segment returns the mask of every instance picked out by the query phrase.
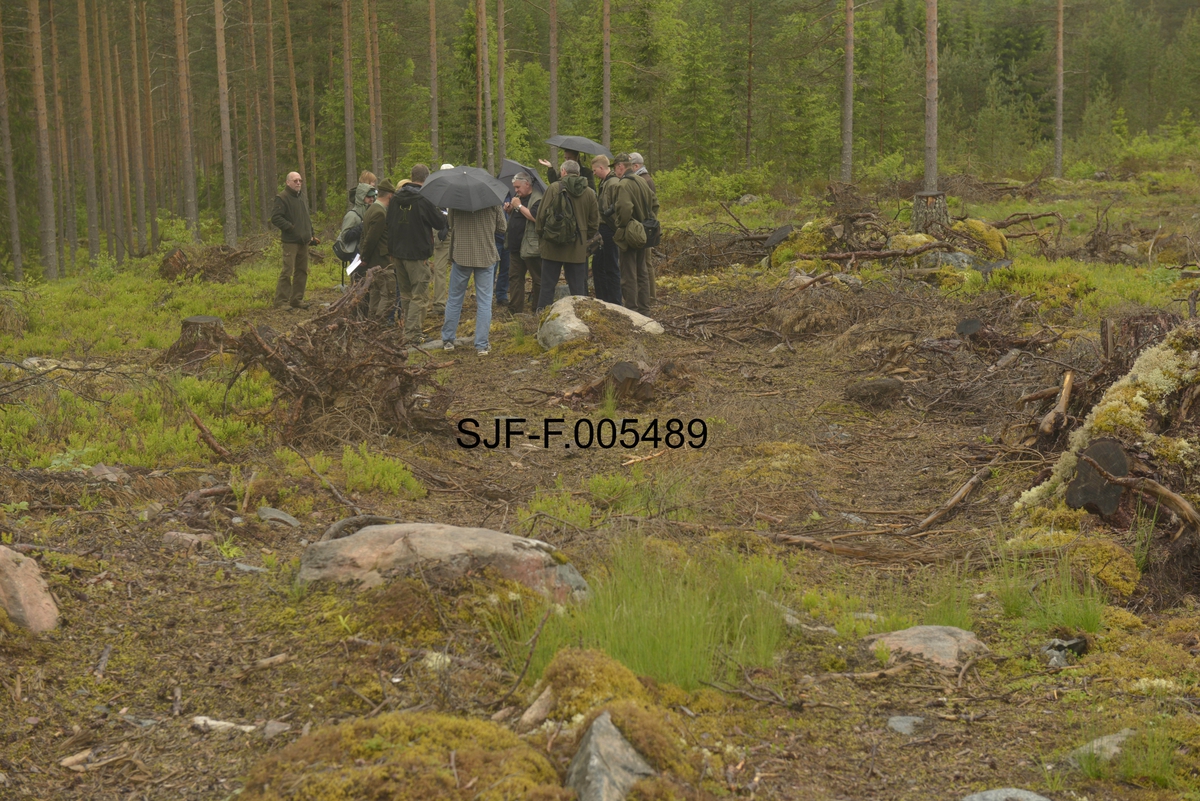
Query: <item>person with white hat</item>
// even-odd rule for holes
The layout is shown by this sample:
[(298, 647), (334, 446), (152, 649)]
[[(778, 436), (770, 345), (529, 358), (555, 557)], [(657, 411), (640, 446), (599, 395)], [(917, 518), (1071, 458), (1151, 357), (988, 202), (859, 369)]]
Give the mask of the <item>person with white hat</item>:
[[(441, 320), (444, 316), (448, 296), (449, 276), (451, 267), (450, 248), (451, 243), (449, 228), (435, 232), (432, 278), (425, 315), (425, 320)], [(440, 170), (453, 169), (454, 164), (442, 163)], [(448, 214), (443, 208), (442, 214)]]

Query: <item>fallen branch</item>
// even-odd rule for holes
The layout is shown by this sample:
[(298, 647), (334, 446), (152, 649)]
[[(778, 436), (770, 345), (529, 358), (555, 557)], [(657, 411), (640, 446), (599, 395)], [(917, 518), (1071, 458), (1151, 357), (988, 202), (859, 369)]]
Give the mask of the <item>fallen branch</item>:
[(217, 441), (210, 430), (205, 425), (194, 411), (189, 408), (188, 413), (199, 430), (198, 439), (207, 445), (220, 457), (227, 460), (232, 459), (232, 453)]
[(1089, 456), (1080, 454), (1079, 459), (1093, 468), (1100, 477), (1110, 483), (1152, 496), (1174, 512), (1194, 531), (1200, 531), (1200, 515), (1190, 501), (1156, 481), (1145, 477), (1117, 477), (1110, 473)]
[(337, 521), (326, 530), (320, 539), (322, 542), (336, 539), (350, 535), (342, 533), (351, 528), (358, 529), (372, 525), (380, 525), (401, 522), (394, 518), (372, 515), (358, 515)]
[(1007, 456), (1009, 452), (1001, 452), (986, 465), (978, 470), (944, 505), (933, 512), (916, 525), (896, 532), (896, 536), (905, 537), (924, 532), (952, 511), (977, 486), (990, 474), (991, 470)]
[(1025, 222), (1032, 222), (1039, 219), (1048, 218), (1054, 218), (1062, 222), (1062, 215), (1058, 212), (1046, 212), (1037, 214), (1027, 213), (1019, 213), (1011, 215), (1003, 221), (989, 222), (989, 226), (996, 229), (1005, 229), (1013, 225)]
[(1057, 385), (1038, 390), (1024, 395), (1017, 400), (1019, 404), (1041, 400), (1056, 396), (1061, 392), (1061, 388)]
[(1038, 428), (1038, 434), (1050, 438), (1066, 419), (1066, 411), (1070, 398), (1074, 381), (1074, 372), (1069, 370), (1065, 374), (1059, 398), (1054, 408), (1044, 416)]
[(956, 246), (951, 243), (938, 241), (907, 250), (871, 250), (818, 254), (794, 254), (793, 259), (800, 260), (852, 261), (867, 260), (874, 260), (890, 258), (904, 258), (913, 256), (933, 250), (943, 249), (954, 250)]

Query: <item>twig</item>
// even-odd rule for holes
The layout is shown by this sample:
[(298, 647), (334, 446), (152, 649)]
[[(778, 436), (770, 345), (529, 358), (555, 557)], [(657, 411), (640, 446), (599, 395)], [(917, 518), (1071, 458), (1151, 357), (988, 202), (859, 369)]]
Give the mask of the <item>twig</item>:
[(817, 254), (794, 254), (793, 259), (800, 260), (852, 261), (911, 257), (928, 251), (940, 249), (954, 249), (955, 245), (951, 243), (938, 241), (907, 250), (870, 250)]
[(1074, 380), (1074, 372), (1069, 370), (1065, 374), (1059, 398), (1054, 408), (1044, 416), (1038, 428), (1038, 434), (1047, 437), (1053, 435), (1066, 419), (1066, 410), (1071, 396)]
[(109, 661), (114, 646), (110, 643), (105, 646), (97, 666), (93, 672), (97, 679), (103, 679), (106, 667)]
[(508, 692), (497, 702), (496, 706), (503, 707), (505, 703), (513, 694), (520, 685), (528, 671), (539, 639), (543, 629), (551, 614), (554, 608), (551, 604), (547, 609), (537, 629), (531, 639), (526, 661), (520, 674)]
[(1200, 531), (1200, 514), (1187, 499), (1152, 479), (1143, 477), (1117, 477), (1106, 470), (1092, 458), (1084, 454), (1080, 454), (1079, 459), (1090, 466), (1107, 482), (1148, 494), (1154, 497), (1174, 512), (1194, 531)]
[(363, 511), (357, 506), (344, 497), (336, 488), (333, 484), (315, 469), (303, 454), (293, 446), (288, 447), (299, 456), (314, 475), (318, 477), (335, 498), (338, 502), (351, 509), (359, 516), (363, 515)]
[(635, 457), (621, 463), (621, 466), (627, 466), (657, 458), (667, 452), (664, 449), (642, 457)]
[(198, 438), (207, 445), (220, 457), (227, 460), (232, 459), (232, 453), (217, 441), (210, 430), (205, 425), (194, 411), (189, 408), (186, 410), (199, 430)]
[(933, 512), (918, 524), (897, 532), (897, 536), (905, 537), (925, 531), (952, 511), (977, 486), (990, 474), (991, 470), (1007, 456), (1009, 452), (1005, 451), (993, 458), (990, 462), (975, 473), (944, 505)]

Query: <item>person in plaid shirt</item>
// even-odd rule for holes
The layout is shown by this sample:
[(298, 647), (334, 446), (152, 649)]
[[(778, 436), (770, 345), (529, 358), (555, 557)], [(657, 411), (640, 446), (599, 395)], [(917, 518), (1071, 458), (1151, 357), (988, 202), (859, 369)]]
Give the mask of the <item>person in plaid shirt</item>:
[(474, 345), (479, 356), (490, 353), (489, 332), (491, 321), (493, 284), (499, 256), (496, 244), (496, 235), (505, 233), (508, 225), (498, 200), (497, 205), (473, 212), (450, 209), (449, 222), (451, 233), (451, 266), (447, 303), (442, 331), (443, 346), (446, 351), (453, 350), (463, 302), (469, 281), (473, 278), (475, 283), (476, 313)]

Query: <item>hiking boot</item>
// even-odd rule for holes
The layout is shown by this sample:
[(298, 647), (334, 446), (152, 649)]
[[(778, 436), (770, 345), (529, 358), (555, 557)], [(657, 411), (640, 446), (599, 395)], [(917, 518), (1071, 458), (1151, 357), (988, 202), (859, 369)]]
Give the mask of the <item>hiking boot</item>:
[(430, 340), (423, 334), (419, 334), (411, 340), (411, 344), (415, 346), (419, 346), (425, 344)]
[(451, 351), (455, 350), (455, 343), (452, 341), (443, 341), (443, 351)]
[(311, 307), (311, 303), (307, 301), (303, 300), (291, 303), (291, 308), (299, 310), (306, 310)]
[(489, 347), (485, 348), (476, 350), (478, 356), (485, 356), (489, 355), (491, 351)]

